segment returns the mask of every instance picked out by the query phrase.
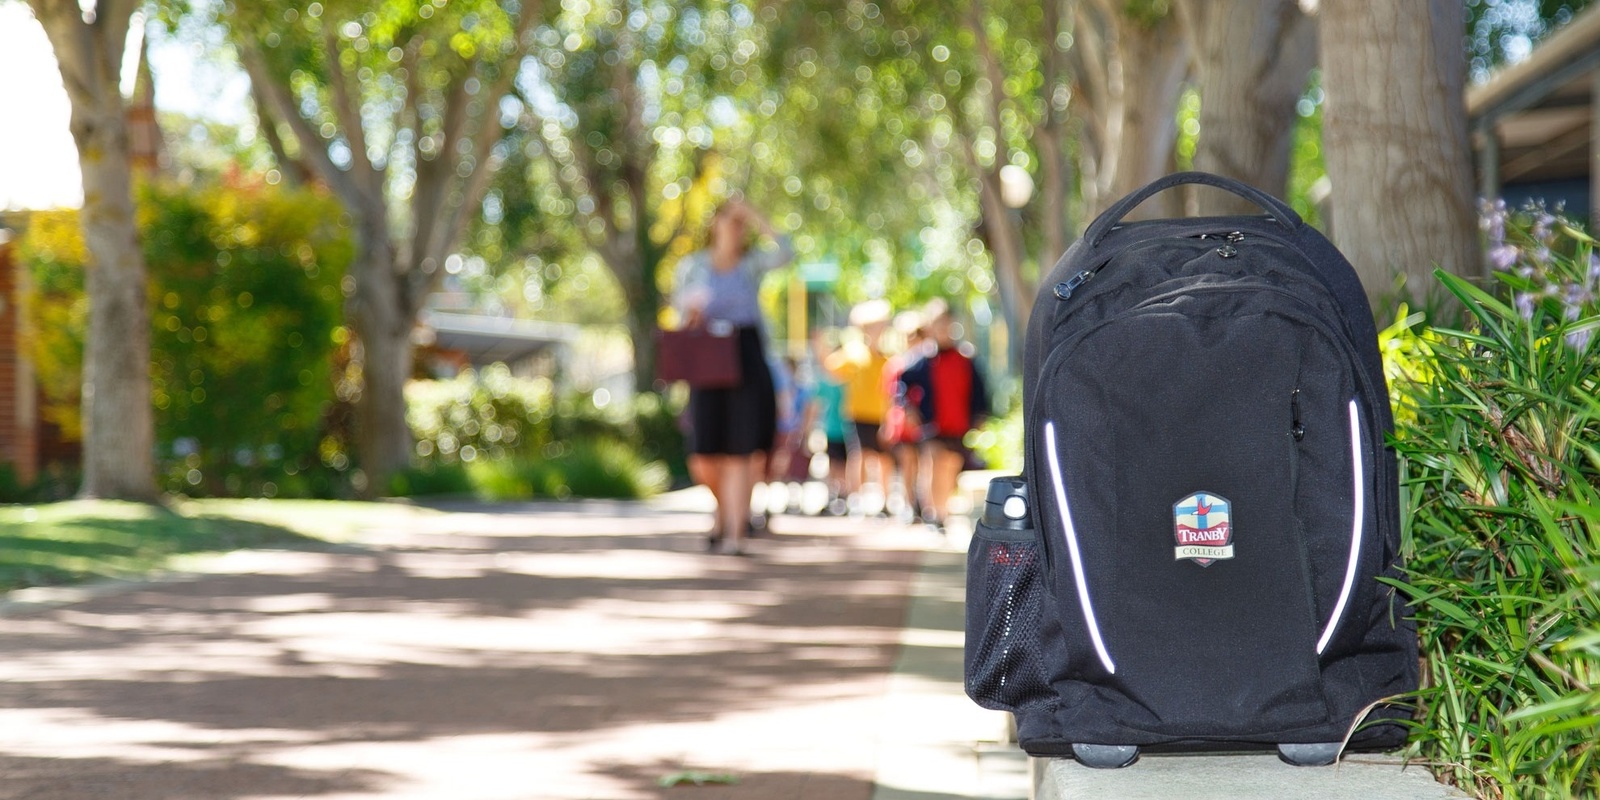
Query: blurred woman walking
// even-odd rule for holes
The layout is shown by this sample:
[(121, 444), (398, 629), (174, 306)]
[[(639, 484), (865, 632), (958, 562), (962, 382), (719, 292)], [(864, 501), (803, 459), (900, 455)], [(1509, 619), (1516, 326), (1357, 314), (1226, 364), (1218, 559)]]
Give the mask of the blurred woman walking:
[[(707, 247), (685, 257), (679, 264), (673, 303), (687, 327), (729, 328), (736, 333), (742, 383), (730, 389), (690, 389), (689, 468), (694, 479), (711, 489), (716, 501), (715, 522), (708, 538), (708, 549), (732, 555), (745, 555), (745, 537), (749, 530), (752, 492), (765, 456), (775, 441), (777, 416), (774, 383), (765, 356), (763, 323), (758, 303), (758, 288), (764, 274), (791, 261), (794, 253), (789, 237), (778, 233), (769, 220), (742, 200), (732, 199), (717, 209), (711, 221)], [(751, 250), (748, 237), (753, 228), (777, 244), (772, 250)]]

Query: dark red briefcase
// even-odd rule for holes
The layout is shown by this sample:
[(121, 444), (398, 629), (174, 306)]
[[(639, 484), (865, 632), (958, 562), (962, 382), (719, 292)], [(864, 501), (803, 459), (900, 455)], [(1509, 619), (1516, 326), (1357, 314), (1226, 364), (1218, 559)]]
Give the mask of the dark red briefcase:
[(726, 389), (740, 385), (742, 378), (739, 354), (739, 341), (736, 329), (716, 330), (705, 328), (688, 328), (677, 330), (661, 330), (656, 333), (657, 353), (656, 373), (658, 380), (666, 382), (684, 380), (696, 389)]

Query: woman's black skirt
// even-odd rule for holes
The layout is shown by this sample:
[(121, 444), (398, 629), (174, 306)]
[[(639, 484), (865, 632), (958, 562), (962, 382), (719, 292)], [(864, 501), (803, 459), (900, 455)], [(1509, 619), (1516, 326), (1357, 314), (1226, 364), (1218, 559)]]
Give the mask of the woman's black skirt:
[(776, 399), (774, 385), (765, 356), (761, 332), (756, 326), (737, 328), (742, 384), (732, 389), (690, 389), (689, 408), (691, 424), (689, 451), (695, 454), (747, 455), (770, 450), (776, 438)]

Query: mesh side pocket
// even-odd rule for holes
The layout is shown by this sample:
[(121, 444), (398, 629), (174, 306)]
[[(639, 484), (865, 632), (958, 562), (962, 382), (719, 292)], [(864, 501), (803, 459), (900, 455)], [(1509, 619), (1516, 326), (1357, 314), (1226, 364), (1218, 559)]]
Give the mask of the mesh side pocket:
[(966, 693), (979, 705), (992, 709), (1014, 711), (1054, 699), (1054, 692), (1044, 679), (1042, 664), (1041, 618), (1045, 603), (1043, 551), (1035, 530), (996, 530), (979, 523), (969, 548), (967, 560), (967, 591), (964, 664)]

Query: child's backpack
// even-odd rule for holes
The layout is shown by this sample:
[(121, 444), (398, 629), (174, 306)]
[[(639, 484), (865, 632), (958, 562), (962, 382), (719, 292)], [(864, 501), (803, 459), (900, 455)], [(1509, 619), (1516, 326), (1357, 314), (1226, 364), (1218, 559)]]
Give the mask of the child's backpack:
[[(1371, 309), (1347, 259), (1284, 203), (1243, 183), (1200, 172), (1164, 177), (1124, 199), (1099, 217), (1057, 263), (1035, 305), (1025, 344), (1025, 474), (994, 481), (968, 554), (965, 680), (967, 693), (982, 706), (1014, 712), (1020, 744), (1032, 756), (1074, 756), (1092, 767), (1125, 766), (1143, 749), (1278, 749), (1283, 760), (1302, 765), (1332, 763), (1343, 747), (1393, 747), (1404, 742), (1403, 711), (1379, 702), (1417, 687), (1416, 631), (1397, 589), (1400, 536), (1397, 467), (1385, 440), (1394, 427)], [(1179, 184), (1204, 184), (1232, 192), (1264, 208), (1269, 215), (1120, 222), (1138, 203)]]

